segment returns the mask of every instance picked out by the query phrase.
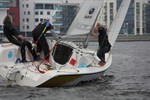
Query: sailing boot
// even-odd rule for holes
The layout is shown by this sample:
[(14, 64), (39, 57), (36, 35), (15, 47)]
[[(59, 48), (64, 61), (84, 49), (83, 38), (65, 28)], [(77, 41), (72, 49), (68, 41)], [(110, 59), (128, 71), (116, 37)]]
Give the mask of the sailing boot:
[(39, 59), (34, 48), (31, 50), (30, 49), (31, 55), (32, 53), (33, 59), (34, 61), (38, 61)]
[(105, 61), (101, 61), (98, 63), (100, 66), (104, 66), (106, 62)]
[(25, 52), (25, 48), (21, 47), (21, 52), (22, 60), (21, 61), (22, 63), (27, 62)]

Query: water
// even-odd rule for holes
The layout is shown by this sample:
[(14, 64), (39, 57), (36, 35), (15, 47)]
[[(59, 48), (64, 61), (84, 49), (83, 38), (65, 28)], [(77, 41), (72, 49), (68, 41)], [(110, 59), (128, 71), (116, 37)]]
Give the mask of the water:
[[(103, 79), (99, 79), (98, 81), (91, 83), (86, 83), (82, 85), (76, 86), (66, 87), (44, 88), (40, 88), (20, 87), (18, 86), (6, 87), (6, 82), (2, 79), (4, 78), (0, 77), (0, 100), (150, 100), (150, 41), (146, 41), (148, 42), (117, 42), (113, 48), (112, 52), (113, 56), (113, 62), (111, 68), (107, 70)], [(97, 48), (97, 43), (94, 42), (89, 44), (91, 49), (92, 48)]]

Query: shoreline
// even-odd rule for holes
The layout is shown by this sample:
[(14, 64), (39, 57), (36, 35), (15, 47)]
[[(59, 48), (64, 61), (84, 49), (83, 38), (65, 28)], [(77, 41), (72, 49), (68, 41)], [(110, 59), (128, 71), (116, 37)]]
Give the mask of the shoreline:
[[(134, 41), (132, 42), (137, 41), (150, 41), (150, 35), (126, 35), (128, 36), (124, 35), (119, 35), (117, 38), (116, 42), (130, 42)], [(67, 41), (80, 42), (84, 42), (86, 40), (86, 36), (76, 36), (72, 37), (63, 38), (61, 39)], [(93, 37), (90, 37), (89, 42), (97, 42), (97, 39)], [(0, 38), (0, 43), (5, 42), (9, 41), (5, 38), (1, 39), (3, 38)], [(27, 37), (27, 40), (32, 41), (32, 37)], [(52, 40), (55, 38), (51, 37), (47, 37), (48, 39), (52, 39)]]
[[(130, 42), (135, 41), (150, 41), (150, 35), (127, 35), (129, 36), (123, 35), (119, 35), (117, 38), (116, 42), (128, 42), (132, 41)], [(76, 37), (72, 37), (63, 39), (61, 40), (65, 40), (77, 42), (82, 42), (86, 40), (86, 36), (74, 36)], [(92, 42), (97, 42), (97, 39), (93, 37), (90, 37), (89, 41)]]

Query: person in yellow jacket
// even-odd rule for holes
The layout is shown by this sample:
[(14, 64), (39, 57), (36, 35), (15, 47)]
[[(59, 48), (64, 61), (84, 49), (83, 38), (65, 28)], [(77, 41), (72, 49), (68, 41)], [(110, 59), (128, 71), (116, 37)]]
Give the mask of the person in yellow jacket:
[(50, 23), (49, 20), (47, 20), (43, 23), (39, 23), (33, 30), (32, 33), (33, 39), (35, 44), (36, 42), (37, 47), (37, 51), (38, 55), (40, 55), (43, 49), (44, 55), (44, 60), (45, 58), (44, 62), (45, 64), (50, 65), (51, 65), (51, 62), (49, 60), (49, 55), (50, 57), (49, 52), (49, 48), (48, 44), (46, 40), (45, 33), (49, 30), (53, 29), (53, 27)]

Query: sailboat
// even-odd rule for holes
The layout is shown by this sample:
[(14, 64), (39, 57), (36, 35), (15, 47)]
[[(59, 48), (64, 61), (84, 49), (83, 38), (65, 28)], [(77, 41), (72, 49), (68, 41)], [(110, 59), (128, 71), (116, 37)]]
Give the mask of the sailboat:
[[(97, 56), (96, 51), (91, 49), (85, 48), (71, 41), (57, 40), (47, 40), (50, 48), (50, 58), (49, 58), (52, 64), (51, 66), (46, 65), (42, 63), (43, 61), (44, 60), (38, 61), (32, 61), (31, 53), (27, 53), (28, 58), (28, 62), (24, 63), (20, 63), (20, 52), (19, 47), (13, 44), (9, 43), (4, 43), (0, 44), (0, 75), (11, 85), (27, 86), (32, 87), (46, 87), (65, 86), (69, 86), (76, 85), (80, 84), (84, 82), (96, 80), (100, 78), (104, 73), (110, 67), (112, 63), (112, 55), (110, 52), (105, 54), (106, 59), (106, 63), (103, 67), (98, 64), (100, 60)], [(72, 24), (69, 29), (67, 33), (67, 36), (90, 34), (90, 33), (94, 26), (96, 22), (97, 18), (101, 11), (104, 0), (86, 0), (82, 6)], [(109, 40), (113, 43), (114, 43), (116, 38), (114, 39), (113, 37), (113, 40)], [(128, 9), (127, 4), (124, 9)], [(122, 21), (121, 17), (118, 19)], [(126, 1), (131, 1), (129, 0), (123, 0)], [(111, 32), (112, 27), (109, 31)]]

